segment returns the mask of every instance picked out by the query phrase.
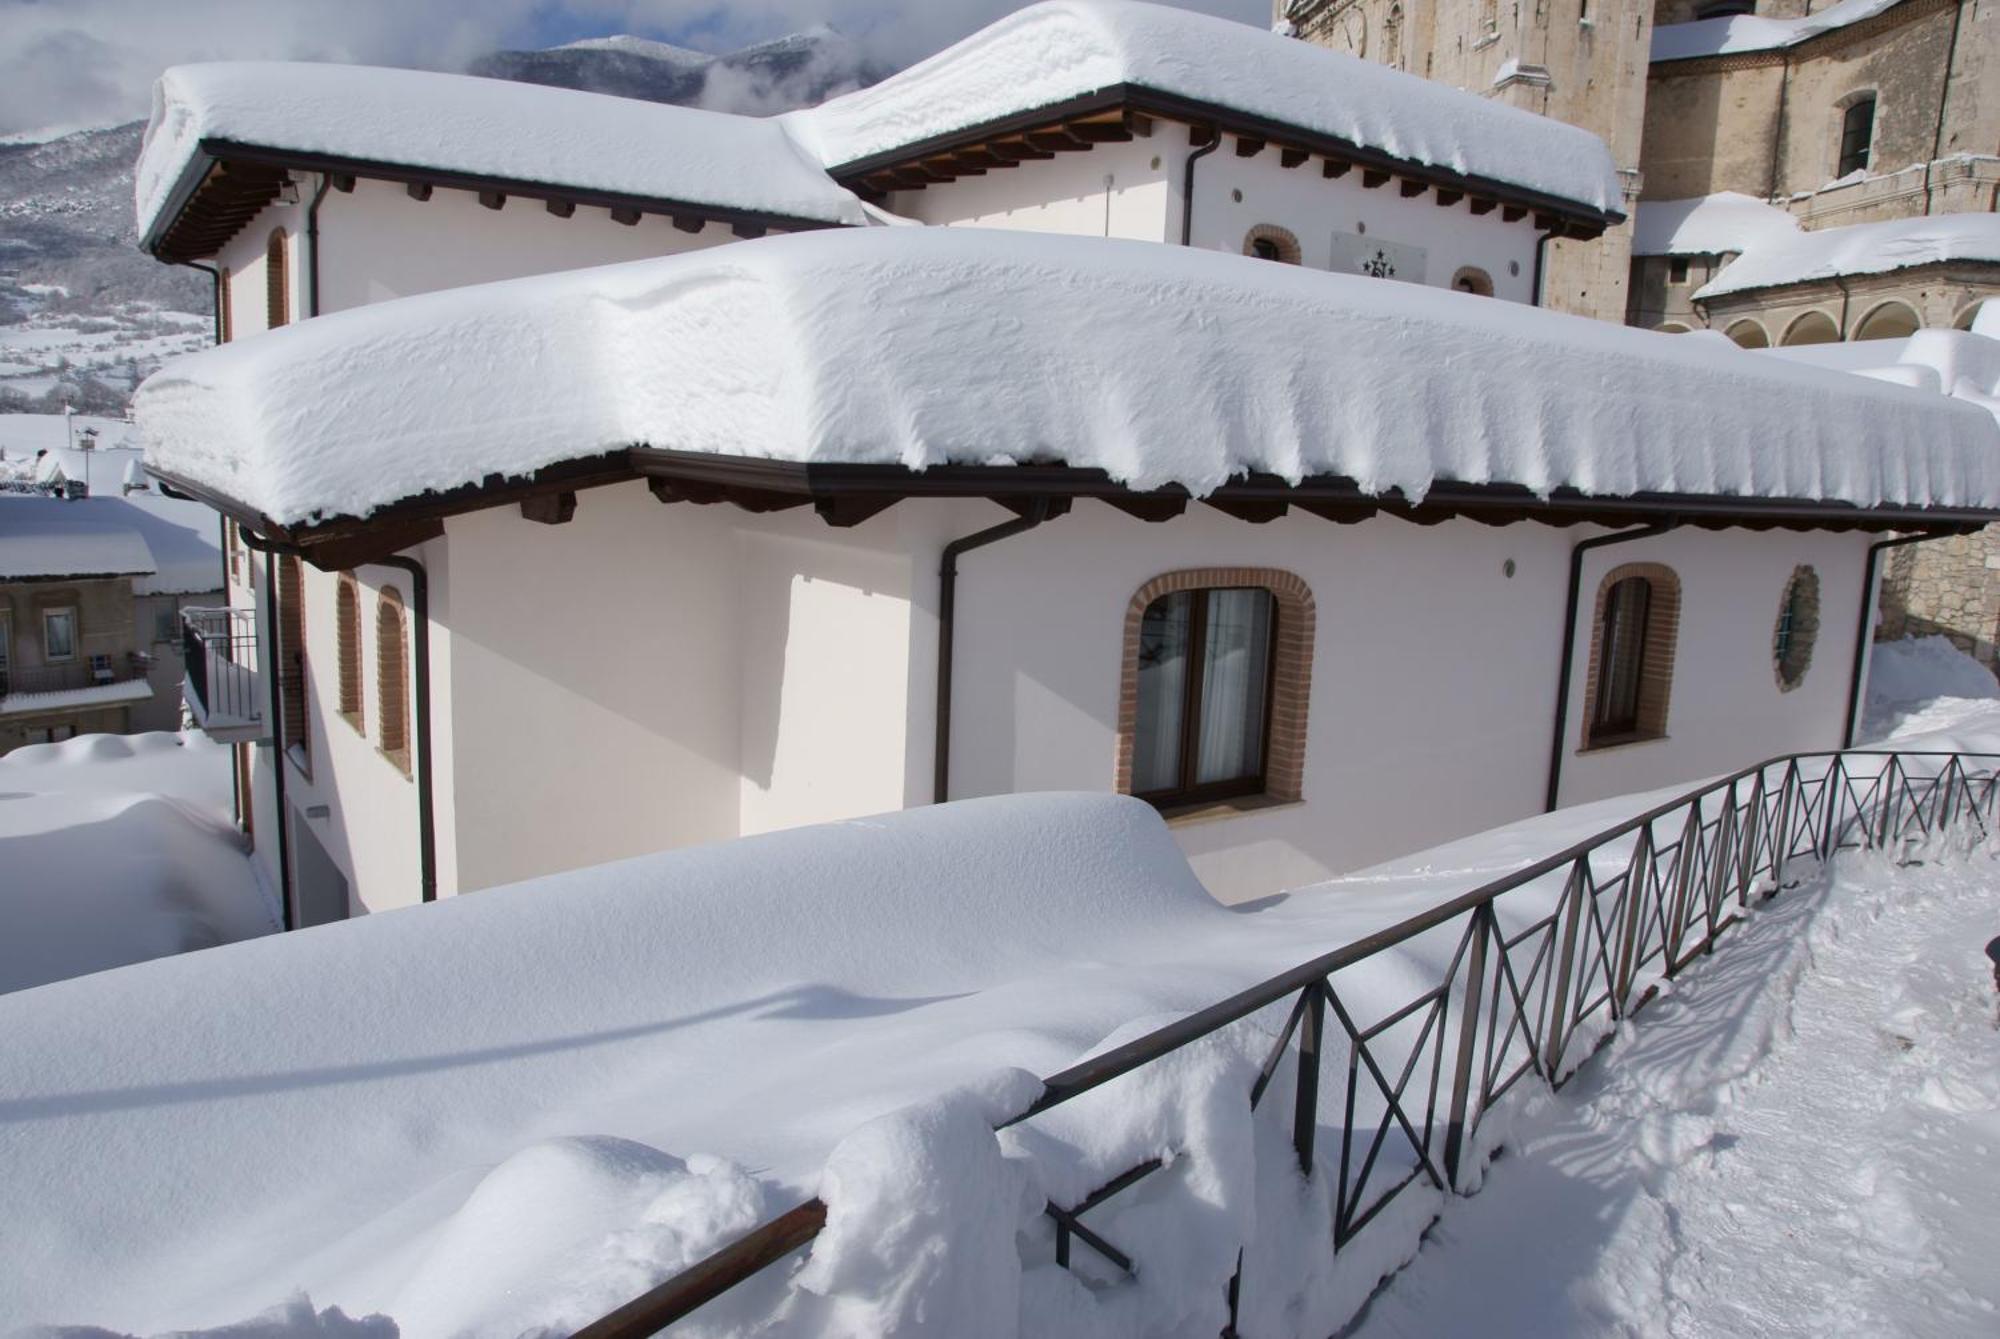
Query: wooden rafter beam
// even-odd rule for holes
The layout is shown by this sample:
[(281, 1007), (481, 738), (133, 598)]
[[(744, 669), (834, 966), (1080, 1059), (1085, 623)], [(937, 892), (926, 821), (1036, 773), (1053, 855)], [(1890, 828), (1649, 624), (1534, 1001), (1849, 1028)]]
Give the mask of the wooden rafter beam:
[(1260, 138), (1238, 135), (1235, 140), (1235, 155), (1240, 158), (1248, 158), (1256, 156), (1266, 147), (1266, 141)]
[(1280, 150), (1280, 163), (1281, 167), (1288, 170), (1296, 168), (1305, 163), (1310, 157), (1309, 151), (1287, 147)]
[(1450, 207), (1460, 202), (1464, 197), (1464, 193), (1460, 190), (1445, 188), (1440, 188), (1436, 191), (1435, 202), (1439, 207)]
[(1391, 173), (1382, 169), (1364, 169), (1362, 175), (1362, 184), (1365, 189), (1376, 189), (1386, 185), (1391, 178)]
[(1407, 199), (1419, 197), (1429, 189), (1429, 184), (1420, 180), (1404, 179), (1398, 184), (1401, 197)]

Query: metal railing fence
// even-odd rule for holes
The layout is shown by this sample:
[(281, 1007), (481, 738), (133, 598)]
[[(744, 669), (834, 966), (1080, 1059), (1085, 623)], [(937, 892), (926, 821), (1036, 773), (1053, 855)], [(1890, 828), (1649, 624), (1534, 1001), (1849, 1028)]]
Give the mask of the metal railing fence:
[[(1332, 1252), (1338, 1252), (1406, 1189), (1420, 1183), (1445, 1193), (1468, 1190), (1480, 1120), (1515, 1084), (1529, 1075), (1558, 1088), (1606, 1035), (1653, 997), (1655, 985), (1711, 951), (1757, 895), (1776, 893), (1798, 861), (1822, 863), (1839, 850), (1912, 847), (1960, 828), (1982, 840), (1993, 834), (2000, 754), (1853, 751), (1791, 755), (1743, 769), (1397, 924), (1312, 959), (1177, 1022), (1049, 1076), (1039, 1101), (1005, 1125), (1023, 1122), (1264, 1010), (1290, 1006), (1248, 1097), (1259, 1106), (1288, 1057), (1295, 1068), (1291, 1138), (1304, 1175), (1321, 1174), (1315, 1146), (1326, 1122), (1321, 1089), (1330, 1069), (1338, 1091)], [(630, 1339), (654, 1333), (810, 1242), (825, 1224), (826, 1206), (815, 1198), (788, 1211), (577, 1333), (581, 1339)], [(1069, 1265), (1073, 1239), (1127, 1274), (1140, 1265), (1084, 1222), (1082, 1215), (1160, 1168), (1157, 1159), (1131, 1168), (1073, 1206), (1051, 1206), (1058, 1264)], [(1432, 987), (1379, 1017), (1366, 1012), (1371, 993), (1342, 985), (1391, 950), (1438, 968)], [(1233, 1334), (1237, 1282), (1229, 1295)]]
[(190, 607), (182, 610), (182, 650), (187, 694), (202, 723), (243, 723), (260, 721), (263, 708), (257, 673), (258, 649), (256, 611), (251, 609)]

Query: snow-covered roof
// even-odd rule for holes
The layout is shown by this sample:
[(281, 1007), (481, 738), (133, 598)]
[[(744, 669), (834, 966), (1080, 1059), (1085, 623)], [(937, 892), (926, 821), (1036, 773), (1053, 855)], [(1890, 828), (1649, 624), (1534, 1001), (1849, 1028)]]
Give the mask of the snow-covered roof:
[(1793, 237), (1801, 230), (1798, 221), (1791, 213), (1749, 196), (1727, 191), (1703, 197), (1640, 202), (1635, 213), (1632, 253), (1639, 256), (1741, 253), (1757, 242)]
[(1784, 237), (1775, 235), (1755, 243), (1692, 296), (1704, 300), (1749, 290), (1856, 275), (1884, 273), (1915, 266), (1952, 261), (2000, 263), (2000, 214), (1971, 213), (1937, 215), (1831, 228)]
[(0, 495), (0, 580), (49, 580), (61, 577), (135, 576), (135, 594), (190, 594), (214, 591), (223, 586), (216, 514), (202, 503), (145, 493), (124, 495), (99, 496), (73, 501), (41, 496)]
[(867, 229), (803, 233), (671, 257), (423, 295), (336, 314), (174, 361), (142, 385), (134, 403), (153, 466), (285, 524), (370, 513), (400, 499), (638, 445), (792, 462), (927, 466), (1056, 462), (1097, 469), (1138, 490), (1177, 484), (1202, 497), (1243, 472), (1351, 478), (1372, 495), (1395, 489), (1418, 501), (1440, 480), (1617, 496), (1649, 492), (2000, 508), (2000, 437), (1988, 416), (1902, 390), (1739, 356), (1738, 351), (1443, 290), (1145, 243), (968, 229)]
[(1655, 27), (1650, 52), (1651, 61), (1658, 62), (1786, 48), (1826, 33), (1873, 17), (1892, 8), (1902, 0), (1843, 0), (1807, 17), (1787, 19), (1764, 18), (1753, 15), (1733, 15)]
[(203, 140), (223, 141), (263, 149), (735, 210), (790, 219), (857, 225), (866, 221), (858, 200), (826, 176), (775, 121), (525, 83), (409, 70), (318, 63), (226, 62), (171, 67), (155, 85), (152, 116), (133, 181), (141, 236), (171, 221), (162, 217), (204, 165)]
[(1924, 328), (1905, 338), (1774, 348), (1757, 351), (1768, 357), (1851, 373), (1965, 401), (1987, 410), (2000, 420), (2000, 340), (1975, 332)]
[(1608, 147), (1589, 132), (1425, 79), (1246, 25), (1176, 8), (1123, 0), (1051, 0), (1022, 9), (912, 67), (869, 87), (784, 118), (829, 167), (836, 169), (1124, 85), (1254, 117), (1419, 164), (1489, 180), (1598, 211), (1619, 211), (1623, 194)]
[(145, 678), (138, 678), (74, 688), (37, 692), (12, 693), (0, 698), (0, 716), (27, 715), (53, 711), (100, 708), (148, 700), (153, 696), (152, 686)]
[(113, 516), (97, 506), (95, 500), (73, 502), (38, 496), (0, 496), (0, 581), (31, 581), (153, 575), (158, 567), (144, 537), (124, 515)]

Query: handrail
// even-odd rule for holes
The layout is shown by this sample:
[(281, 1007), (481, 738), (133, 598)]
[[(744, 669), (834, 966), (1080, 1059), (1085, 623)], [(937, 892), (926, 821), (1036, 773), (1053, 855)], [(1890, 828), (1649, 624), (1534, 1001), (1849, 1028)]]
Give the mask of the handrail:
[[(1642, 1007), (1652, 996), (1645, 968), (1657, 959), (1668, 978), (1706, 952), (1738, 917), (1722, 913), (1732, 897), (1744, 908), (1754, 888), (1780, 889), (1787, 861), (1934, 837), (1968, 816), (1989, 836), (1999, 827), (2000, 755), (1942, 751), (1832, 750), (1780, 755), (1712, 781), (1386, 928), (1331, 950), (1154, 1031), (1048, 1076), (1041, 1097), (998, 1129), (1030, 1119), (1297, 994), (1299, 998), (1249, 1097), (1254, 1108), (1296, 1037), (1299, 1078), (1293, 1138), (1303, 1172), (1311, 1176), (1328, 1009), (1350, 1045), (1333, 1248), (1337, 1252), (1407, 1185), (1426, 1177), (1442, 1191), (1460, 1188), (1462, 1156), (1482, 1114), (1528, 1071), (1559, 1087), (1569, 1044), (1600, 1009), (1616, 1020)], [(636, 1339), (656, 1332), (815, 1239), (826, 1221), (826, 1203), (813, 1197), (577, 1332), (578, 1339)], [(1338, 973), (1462, 918), (1470, 918), (1438, 986), (1368, 1027), (1356, 1024), (1331, 980)], [(1553, 910), (1509, 937), (1493, 908), (1498, 898), (1568, 868)], [(1392, 1119), (1407, 1139), (1416, 1163), (1400, 1181), (1364, 1205)], [(1078, 1205), (1050, 1212), (1102, 1255), (1129, 1269), (1125, 1256), (1074, 1219), (1153, 1168), (1132, 1169)], [(1392, 1028), (1422, 1021), (1400, 1081), (1393, 1084), (1371, 1050)], [(1356, 1092), (1364, 1086), (1387, 1104), (1356, 1175)], [(1425, 1048), (1434, 1048), (1426, 1109), (1404, 1109), (1404, 1094)], [(1638, 838), (1618, 873), (1600, 877), (1590, 858), (1634, 835)], [(1447, 1104), (1441, 1171), (1432, 1155), (1440, 1095)], [(1657, 828), (1685, 810), (1679, 834), (1663, 837)], [(1446, 1032), (1458, 1031), (1445, 1092)], [(1856, 774), (1852, 761), (1885, 759), (1874, 774)], [(1507, 1066), (1517, 1042), (1527, 1056)], [(1229, 1291), (1233, 1329), (1237, 1284)], [(1516, 961), (1530, 945), (1532, 962)]]

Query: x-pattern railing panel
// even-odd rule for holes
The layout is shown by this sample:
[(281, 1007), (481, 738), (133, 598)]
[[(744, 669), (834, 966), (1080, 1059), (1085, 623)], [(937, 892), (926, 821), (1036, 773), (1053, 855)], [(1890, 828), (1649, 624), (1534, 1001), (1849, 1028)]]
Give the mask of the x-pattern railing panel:
[[(1420, 1182), (1442, 1190), (1461, 1188), (1480, 1118), (1526, 1075), (1560, 1086), (1602, 1036), (1650, 999), (1656, 976), (1672, 977), (1710, 951), (1753, 901), (1795, 880), (1798, 862), (1858, 848), (1905, 851), (1959, 830), (1990, 840), (2000, 793), (2000, 755), (1854, 753), (1793, 755), (1746, 769), (1388, 929), (1323, 955), (1139, 1040), (1116, 1047), (1045, 1080), (1044, 1097), (1009, 1125), (1032, 1117), (1212, 1033), (1290, 1003), (1247, 1097), (1257, 1108), (1288, 1061), (1295, 1065), (1293, 1142), (1303, 1176), (1336, 1172), (1332, 1250), (1342, 1249), (1407, 1188)], [(825, 1206), (813, 1199), (579, 1333), (592, 1339), (648, 1335), (812, 1240), (825, 1221)], [(1422, 947), (1441, 965), (1430, 988), (1371, 1022), (1355, 1016), (1368, 992), (1342, 976), (1379, 954)], [(1111, 1178), (1074, 1206), (1051, 1206), (1058, 1262), (1069, 1265), (1073, 1238), (1130, 1276), (1143, 1266), (1080, 1218), (1172, 1162), (1152, 1159)], [(1319, 1081), (1328, 1064), (1345, 1070), (1345, 1084), (1327, 1111)], [(1332, 1168), (1322, 1168), (1315, 1141), (1324, 1128), (1340, 1139)], [(1327, 1052), (1329, 1013), (1338, 1045)]]

